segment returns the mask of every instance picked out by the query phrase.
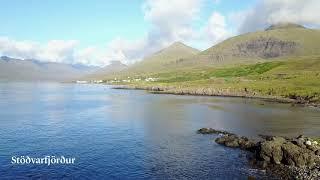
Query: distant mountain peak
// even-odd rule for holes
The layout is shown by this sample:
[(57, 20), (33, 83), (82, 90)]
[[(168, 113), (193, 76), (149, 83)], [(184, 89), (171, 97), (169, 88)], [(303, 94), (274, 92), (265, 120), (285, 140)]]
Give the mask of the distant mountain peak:
[(8, 62), (8, 61), (13, 60), (15, 59), (7, 56), (1, 56), (0, 59), (1, 60)]
[(81, 77), (90, 73), (98, 69), (95, 67), (91, 67), (83, 65), (77, 65), (55, 62), (47, 62), (34, 59), (19, 59), (13, 58), (6, 56), (1, 56), (0, 59), (1, 66), (0, 67), (0, 80), (27, 81), (60, 81), (71, 80), (76, 78)]
[(4, 59), (9, 58), (8, 56), (1, 56), (0, 59)]
[(172, 43), (172, 45), (186, 45), (180, 41), (175, 41), (177, 42)]
[(112, 60), (114, 61), (110, 61), (110, 63), (102, 68), (94, 72), (87, 76), (87, 78), (91, 79), (102, 78), (107, 75), (110, 74), (114, 73), (119, 72), (127, 68), (128, 67), (127, 65), (122, 63), (121, 61), (117, 60)]
[(169, 46), (168, 47), (168, 48), (179, 47), (190, 47), (185, 44), (179, 41), (178, 41), (173, 43)]
[(283, 22), (279, 23), (273, 24), (267, 28), (266, 27), (266, 31), (270, 30), (283, 29), (299, 28), (306, 28), (303, 26), (298, 24), (286, 22)]
[[(187, 45), (179, 41), (176, 42), (175, 42), (163, 49), (155, 53), (154, 54), (154, 55), (161, 54), (165, 54), (175, 52), (185, 52), (187, 53), (192, 52), (194, 54), (200, 51)], [(181, 53), (180, 55), (182, 55)]]

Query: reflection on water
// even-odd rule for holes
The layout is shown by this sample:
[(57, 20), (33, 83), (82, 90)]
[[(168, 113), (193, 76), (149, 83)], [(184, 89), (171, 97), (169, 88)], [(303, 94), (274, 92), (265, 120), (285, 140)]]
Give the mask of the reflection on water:
[[(143, 91), (114, 90), (102, 85), (50, 84), (6, 83), (0, 85), (0, 179), (7, 178), (92, 178), (151, 179), (211, 179), (215, 178), (228, 179), (233, 177), (246, 178), (249, 174), (260, 177), (267, 176), (262, 172), (248, 167), (244, 152), (223, 147), (216, 144), (211, 141), (212, 136), (206, 136), (195, 134), (196, 130), (202, 127), (210, 127), (221, 129), (248, 136), (255, 136), (259, 134), (271, 134), (291, 136), (299, 134), (316, 135), (320, 130), (320, 111), (316, 109), (293, 107), (289, 105), (269, 103), (251, 99), (212, 97), (201, 97), (147, 94)], [(29, 165), (19, 166), (10, 164), (13, 155), (19, 156), (24, 155), (39, 157), (46, 155), (59, 155), (76, 157), (76, 164), (51, 166), (39, 165)]]

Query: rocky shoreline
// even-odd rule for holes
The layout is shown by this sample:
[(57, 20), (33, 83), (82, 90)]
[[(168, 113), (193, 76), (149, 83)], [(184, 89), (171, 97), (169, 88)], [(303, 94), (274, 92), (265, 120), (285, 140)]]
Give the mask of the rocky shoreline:
[(280, 97), (270, 96), (260, 96), (254, 93), (244, 92), (237, 92), (227, 91), (215, 90), (203, 88), (191, 90), (172, 87), (167, 87), (147, 86), (143, 87), (141, 86), (137, 86), (119, 85), (111, 88), (114, 89), (136, 90), (145, 90), (149, 92), (149, 93), (158, 94), (165, 94), (182, 95), (203, 96), (208, 96), (229, 97), (248, 98), (259, 99), (265, 101), (291, 104), (294, 106), (300, 105), (303, 106), (308, 106), (313, 107), (320, 108), (320, 103), (309, 102), (309, 101), (301, 99), (293, 99)]
[(260, 135), (261, 140), (253, 140), (246, 137), (241, 137), (229, 132), (217, 130), (210, 128), (203, 128), (198, 130), (198, 134), (217, 134), (218, 136), (215, 140), (215, 142), (221, 145), (232, 148), (238, 148), (248, 152), (250, 152), (249, 161), (251, 165), (264, 170), (277, 176), (281, 179), (320, 179), (320, 146), (319, 142), (311, 138), (300, 135), (298, 137), (292, 138), (276, 136), (270, 136)]

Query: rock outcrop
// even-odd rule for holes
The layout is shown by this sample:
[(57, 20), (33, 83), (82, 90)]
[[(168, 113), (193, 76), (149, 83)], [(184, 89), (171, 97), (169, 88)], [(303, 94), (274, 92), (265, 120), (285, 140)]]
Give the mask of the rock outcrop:
[[(269, 167), (278, 167), (275, 169), (286, 169), (290, 171), (290, 174), (294, 174), (295, 177), (302, 177), (308, 179), (308, 177), (317, 177), (320, 169), (316, 167), (320, 167), (320, 147), (317, 142), (312, 139), (301, 135), (295, 138), (291, 138), (275, 136), (266, 136), (261, 135), (262, 140), (259, 141), (251, 140), (246, 137), (240, 137), (232, 133), (225, 131), (216, 130), (211, 128), (203, 128), (199, 130), (198, 129), (198, 133), (205, 134), (220, 134), (215, 140), (216, 143), (229, 147), (234, 148), (240, 148), (240, 149), (252, 152), (253, 158), (257, 165), (261, 168), (267, 169)], [(310, 170), (309, 174), (310, 176), (305, 175), (305, 173), (308, 169)]]
[(231, 135), (235, 135), (226, 131), (216, 130), (212, 128), (202, 128), (197, 131), (199, 134), (216, 134)]
[(266, 59), (290, 55), (295, 52), (298, 46), (297, 42), (291, 41), (286, 41), (274, 38), (270, 38), (261, 37), (241, 43), (237, 44), (233, 51), (233, 56), (236, 57), (257, 57)]
[(268, 140), (261, 142), (258, 146), (257, 156), (260, 160), (265, 161), (269, 163), (289, 165), (290, 166), (304, 167), (306, 166), (311, 167), (315, 165), (320, 162), (316, 152), (320, 149), (320, 147), (314, 144), (317, 144), (305, 139), (298, 138), (294, 138), (290, 140), (286, 140), (285, 138), (281, 137), (273, 137), (272, 140)]
[(225, 135), (220, 137), (215, 140), (218, 144), (220, 144), (224, 145), (228, 147), (239, 148), (250, 151), (253, 151), (257, 145), (256, 144), (255, 142), (251, 141), (246, 137), (239, 137), (235, 135)]

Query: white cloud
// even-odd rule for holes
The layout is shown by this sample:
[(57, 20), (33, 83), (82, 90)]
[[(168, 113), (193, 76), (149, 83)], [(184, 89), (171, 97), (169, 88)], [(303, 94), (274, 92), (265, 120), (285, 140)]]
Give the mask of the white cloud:
[(209, 20), (205, 28), (205, 32), (204, 35), (208, 36), (210, 40), (209, 42), (211, 45), (222, 41), (231, 36), (232, 34), (231, 30), (228, 29), (225, 16), (217, 12), (213, 12), (209, 19)]
[(193, 31), (192, 28), (192, 23), (197, 17), (201, 7), (202, 0), (147, 0), (144, 5), (143, 8), (146, 20), (152, 24), (151, 31), (150, 29), (149, 36), (150, 40), (154, 41), (160, 36), (164, 43), (169, 43), (165, 41), (171, 42), (177, 40), (185, 39), (189, 38)]
[(145, 45), (145, 41), (141, 40), (134, 41), (130, 41), (119, 38), (115, 38), (117, 39), (112, 40), (109, 44), (102, 48), (93, 46), (78, 50), (75, 54), (74, 57), (75, 60), (80, 63), (93, 65), (100, 66), (104, 66), (108, 64), (112, 61), (120, 61), (124, 63), (129, 64), (136, 61), (141, 59), (142, 58), (141, 54), (143, 54)]
[(11, 39), (7, 37), (0, 37), (0, 54), (3, 55), (23, 59), (36, 59), (41, 61), (70, 63), (71, 64), (78, 63), (101, 66), (107, 65), (111, 61), (116, 60), (128, 63), (135, 60), (142, 58), (141, 54), (143, 54), (146, 46), (145, 41), (141, 40), (137, 41), (128, 41), (118, 38), (110, 42), (107, 46), (103, 47), (92, 46), (80, 49), (78, 46), (79, 42), (74, 40), (70, 40), (66, 41), (62, 40), (52, 40), (46, 43), (45, 44), (33, 41), (19, 41)]
[[(140, 60), (144, 57), (176, 41), (186, 41), (190, 40), (196, 36), (196, 34), (192, 28), (192, 23), (197, 17), (201, 7), (201, 2), (204, 0), (146, 0), (141, 7), (144, 14), (144, 19), (149, 23), (151, 27), (145, 36), (136, 40), (128, 40), (121, 38), (116, 38), (107, 45), (106, 50), (99, 57), (106, 60), (105, 64), (113, 60), (119, 60), (129, 64)], [(85, 56), (90, 57), (90, 53), (82, 53), (79, 59), (88, 59), (83, 57)], [(94, 52), (98, 55), (100, 53)]]
[(103, 66), (114, 60), (119, 60), (126, 63), (132, 63), (142, 59), (145, 56), (157, 51), (162, 48), (176, 41), (180, 41), (195, 44), (205, 44), (205, 48), (230, 36), (225, 17), (217, 12), (213, 13), (204, 26), (195, 28), (194, 25), (200, 18), (200, 13), (201, 9), (205, 3), (217, 3), (216, 1), (200, 0), (145, 0), (142, 6), (145, 21), (150, 24), (150, 28), (146, 34), (139, 39), (135, 40), (127, 40), (123, 38), (116, 38), (103, 47), (92, 46), (80, 49), (78, 46), (79, 42), (72, 40), (68, 41), (60, 40), (53, 40), (45, 44), (29, 41), (18, 41), (7, 38), (0, 38), (0, 53), (19, 58), (33, 58), (45, 61), (76, 63), (80, 63)]
[(37, 49), (38, 45), (39, 44), (29, 41), (18, 41), (12, 40), (7, 37), (0, 37), (0, 52), (4, 55), (10, 55), (15, 57), (24, 58), (31, 58), (35, 56), (35, 49)]
[(130, 63), (134, 62), (143, 58), (144, 52), (146, 52), (148, 49), (147, 41), (145, 39), (141, 39), (133, 41), (129, 41), (121, 38), (116, 38), (108, 44), (106, 55), (109, 59), (122, 61), (126, 63)]
[(206, 48), (218, 42), (223, 40), (231, 35), (231, 33), (228, 29), (225, 17), (217, 12), (213, 13), (205, 26), (198, 29), (193, 28), (193, 23), (199, 19), (199, 13), (204, 3), (212, 3), (204, 0), (146, 0), (142, 7), (145, 17), (145, 19), (151, 26), (146, 36), (136, 41), (128, 41), (121, 39), (114, 40), (109, 47), (109, 53), (121, 52), (118, 57), (123, 57), (126, 62), (134, 62), (141, 59), (145, 56), (150, 54), (176, 41), (180, 41), (198, 44), (203, 44)]
[(49, 41), (44, 47), (40, 47), (35, 56), (36, 59), (46, 60), (51, 61), (58, 62), (62, 62), (73, 63), (74, 58), (74, 54), (75, 48), (78, 44), (78, 42), (74, 40), (65, 41), (63, 40), (51, 40), (53, 41)]
[(18, 41), (10, 39), (7, 37), (0, 37), (0, 52), (4, 55), (10, 56), (23, 59), (39, 59), (44, 61), (59, 62), (67, 62), (72, 63), (73, 57), (74, 49), (78, 43), (77, 41), (71, 40), (70, 41), (56, 40), (49, 41), (47, 44), (43, 45), (40, 43), (32, 41)]
[(78, 63), (90, 65), (96, 65), (101, 66), (105, 65), (105, 61), (103, 53), (102, 54), (103, 50), (104, 49), (100, 49), (96, 47), (89, 47), (82, 49), (76, 52), (74, 56), (74, 58)]
[(263, 0), (256, 5), (252, 8), (246, 11), (242, 12), (244, 19), (239, 28), (240, 33), (246, 32), (250, 32), (266, 28), (268, 25), (283, 22), (289, 22), (296, 23), (304, 25), (313, 26), (320, 26), (320, 12), (319, 14), (320, 0)]

